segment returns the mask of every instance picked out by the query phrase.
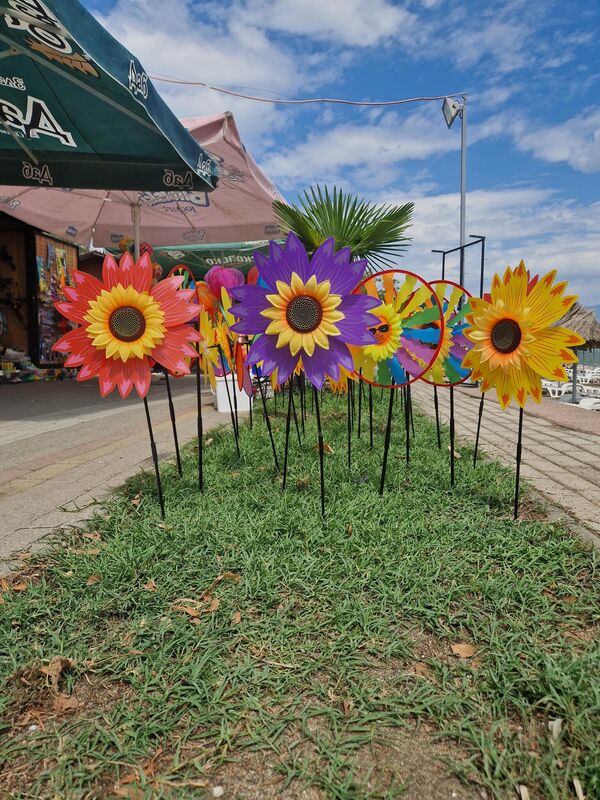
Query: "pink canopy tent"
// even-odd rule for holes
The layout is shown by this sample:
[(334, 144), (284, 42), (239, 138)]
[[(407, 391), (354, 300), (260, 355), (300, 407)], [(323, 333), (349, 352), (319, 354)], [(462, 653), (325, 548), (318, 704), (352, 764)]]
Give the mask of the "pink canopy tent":
[(138, 239), (141, 233), (143, 239), (156, 246), (170, 246), (199, 243), (217, 243), (278, 238), (281, 232), (273, 214), (272, 202), (282, 198), (242, 144), (232, 113), (226, 112), (216, 116), (187, 118), (182, 121), (193, 136), (218, 163), (220, 175), (218, 186), (212, 193), (192, 191), (184, 185), (170, 187), (169, 191), (155, 193), (151, 192), (96, 190), (67, 190), (61, 189), (0, 186), (0, 209), (14, 217), (75, 244), (115, 247), (123, 236)]

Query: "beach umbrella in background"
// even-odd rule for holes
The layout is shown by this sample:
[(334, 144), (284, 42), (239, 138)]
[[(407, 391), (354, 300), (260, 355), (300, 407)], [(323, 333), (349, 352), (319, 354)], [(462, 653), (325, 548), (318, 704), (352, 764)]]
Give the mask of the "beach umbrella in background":
[[(134, 218), (141, 222), (143, 238), (154, 246), (166, 246), (171, 249), (210, 243), (243, 242), (280, 238), (280, 229), (273, 211), (273, 201), (281, 196), (258, 167), (242, 143), (232, 115), (227, 112), (217, 116), (186, 120), (193, 138), (192, 143), (219, 166), (219, 189), (211, 194), (209, 186), (197, 188), (193, 185), (167, 186), (155, 184), (147, 191), (105, 190), (72, 188), (68, 190), (49, 188), (0, 187), (0, 210), (73, 243), (88, 246), (92, 240), (96, 246), (116, 249), (122, 238), (135, 238)], [(182, 259), (163, 265), (169, 269)]]

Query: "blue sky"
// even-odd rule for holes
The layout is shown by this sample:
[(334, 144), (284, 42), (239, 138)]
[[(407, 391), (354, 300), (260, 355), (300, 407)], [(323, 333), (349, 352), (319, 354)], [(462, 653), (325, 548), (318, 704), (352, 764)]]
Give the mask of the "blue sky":
[[(600, 303), (600, 29), (599, 0), (499, 0), (223, 0), (219, 2), (184, 0), (83, 0), (110, 31), (138, 56), (150, 73), (210, 82), (258, 95), (287, 97), (330, 96), (357, 99), (392, 99), (417, 95), (467, 92), (469, 112), (467, 232), (488, 236), (488, 270), (492, 272), (523, 258), (533, 272), (555, 268), (571, 282), (585, 304)], [(459, 124), (447, 131), (438, 102), (388, 109), (369, 110), (334, 106), (286, 107), (226, 97), (200, 88), (156, 84), (178, 116), (232, 111), (247, 147), (289, 200), (312, 183), (339, 185), (377, 201), (415, 202), (413, 243), (402, 265), (434, 278), (440, 266), (431, 248), (449, 248), (458, 244)], [(474, 252), (467, 264), (472, 289), (476, 266)]]

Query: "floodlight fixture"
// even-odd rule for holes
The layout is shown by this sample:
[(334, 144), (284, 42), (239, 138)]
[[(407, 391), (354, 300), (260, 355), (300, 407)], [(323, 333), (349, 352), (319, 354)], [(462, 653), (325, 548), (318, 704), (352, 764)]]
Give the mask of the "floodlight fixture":
[(446, 97), (443, 102), (442, 109), (446, 123), (449, 129), (452, 125), (457, 116), (462, 115), (463, 106), (456, 100), (452, 98)]

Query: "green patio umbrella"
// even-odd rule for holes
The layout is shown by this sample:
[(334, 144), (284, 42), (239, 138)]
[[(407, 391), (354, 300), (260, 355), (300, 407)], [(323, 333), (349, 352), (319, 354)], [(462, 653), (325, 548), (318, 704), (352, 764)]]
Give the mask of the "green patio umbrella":
[(87, 189), (166, 191), (210, 191), (215, 187), (218, 175), (216, 163), (189, 134), (161, 99), (140, 62), (109, 34), (77, 0), (0, 0), (0, 148), (0, 184)]

